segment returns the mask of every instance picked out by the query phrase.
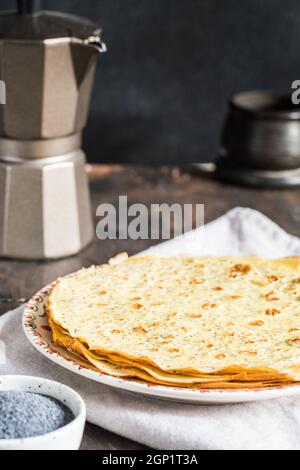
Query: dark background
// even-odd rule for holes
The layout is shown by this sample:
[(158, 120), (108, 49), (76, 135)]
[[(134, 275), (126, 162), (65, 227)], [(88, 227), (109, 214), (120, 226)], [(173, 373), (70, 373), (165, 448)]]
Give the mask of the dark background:
[[(241, 90), (262, 89), (289, 90), (292, 81), (300, 78), (300, 0), (63, 0), (44, 0), (45, 9), (57, 9), (89, 17), (103, 27), (108, 53), (100, 58), (88, 127), (85, 133), (85, 147), (90, 161), (108, 162), (163, 163), (209, 161), (215, 159), (222, 124), (229, 96)], [(15, 2), (7, 0), (0, 0), (0, 8), (11, 8)]]

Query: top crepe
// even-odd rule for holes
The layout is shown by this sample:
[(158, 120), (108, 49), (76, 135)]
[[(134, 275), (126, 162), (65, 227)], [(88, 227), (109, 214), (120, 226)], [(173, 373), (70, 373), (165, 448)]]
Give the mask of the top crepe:
[[(176, 377), (199, 377), (205, 382), (207, 378), (234, 381), (260, 380), (268, 384), (300, 380), (300, 262), (298, 258), (289, 258), (277, 260), (266, 260), (258, 258), (210, 257), (133, 257), (116, 264), (109, 264), (82, 270), (70, 276), (59, 279), (51, 294), (48, 307), (50, 323), (59, 343), (66, 347), (77, 344), (76, 348), (69, 347), (84, 356), (97, 368), (97, 360), (110, 367), (131, 367), (140, 372), (141, 379), (147, 380), (148, 375), (163, 377), (163, 372), (171, 380), (172, 374)], [(140, 376), (132, 370), (127, 376)]]

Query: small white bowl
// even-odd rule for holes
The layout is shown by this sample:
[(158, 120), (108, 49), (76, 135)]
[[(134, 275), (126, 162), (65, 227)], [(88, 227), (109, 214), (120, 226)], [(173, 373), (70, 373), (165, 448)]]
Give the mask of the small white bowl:
[(80, 395), (69, 387), (57, 382), (42, 378), (29, 376), (0, 376), (0, 391), (14, 391), (31, 392), (53, 397), (68, 407), (73, 413), (75, 418), (68, 424), (52, 432), (38, 436), (20, 439), (0, 439), (0, 450), (78, 450), (80, 446), (84, 429), (86, 417), (86, 409), (85, 404)]

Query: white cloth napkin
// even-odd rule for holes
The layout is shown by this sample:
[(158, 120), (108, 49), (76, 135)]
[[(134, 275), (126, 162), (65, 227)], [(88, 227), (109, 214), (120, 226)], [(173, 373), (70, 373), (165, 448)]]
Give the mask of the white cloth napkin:
[[(29, 344), (21, 329), (21, 315), (23, 308), (0, 317), (0, 339), (6, 343), (7, 351), (7, 360), (5, 365), (0, 366), (0, 374), (19, 374), (46, 377), (65, 383), (78, 391), (86, 402), (89, 421), (106, 429), (154, 448), (166, 450), (184, 450), (205, 449), (216, 450), (276, 449), (300, 450), (300, 398), (284, 398), (262, 402), (244, 404), (209, 406), (183, 404), (146, 398), (96, 383), (66, 370), (44, 358)], [(300, 255), (300, 240), (289, 235), (259, 212), (246, 208), (236, 208), (205, 227), (203, 238), (203, 229), (195, 230), (192, 237), (188, 234), (149, 249), (149, 253), (176, 254), (230, 254), (239, 255), (256, 254), (264, 256), (276, 257), (290, 255)]]

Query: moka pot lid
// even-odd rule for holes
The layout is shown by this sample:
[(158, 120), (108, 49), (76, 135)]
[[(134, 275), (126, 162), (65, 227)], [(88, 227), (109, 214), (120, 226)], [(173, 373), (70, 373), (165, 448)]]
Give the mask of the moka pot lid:
[(101, 29), (90, 20), (74, 15), (51, 11), (44, 11), (40, 10), (41, 2), (32, 0), (22, 1), (17, 1), (17, 11), (11, 11), (0, 13), (0, 40), (25, 41), (44, 41), (53, 39), (64, 38), (68, 39), (75, 38), (83, 40), (94, 36), (99, 38), (101, 34)]

